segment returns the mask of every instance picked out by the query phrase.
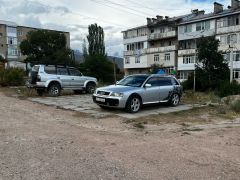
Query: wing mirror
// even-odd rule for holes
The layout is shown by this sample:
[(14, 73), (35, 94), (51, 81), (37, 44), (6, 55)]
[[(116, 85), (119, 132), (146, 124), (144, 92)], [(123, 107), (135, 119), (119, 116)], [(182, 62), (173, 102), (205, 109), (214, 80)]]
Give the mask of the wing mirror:
[(146, 88), (150, 88), (151, 86), (151, 84), (145, 84), (144, 88), (145, 87)]

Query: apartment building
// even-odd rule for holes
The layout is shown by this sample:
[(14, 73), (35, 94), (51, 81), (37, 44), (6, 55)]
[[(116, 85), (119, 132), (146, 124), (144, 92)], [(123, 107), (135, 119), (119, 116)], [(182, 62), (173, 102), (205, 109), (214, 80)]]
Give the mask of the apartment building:
[[(233, 76), (240, 79), (240, 20), (239, 22), (240, 14), (240, 4), (239, 0), (231, 0), (231, 5), (225, 10), (222, 4), (215, 2), (213, 5), (213, 12), (211, 13), (205, 14), (204, 10), (192, 10), (191, 14), (171, 18), (158, 16), (157, 18), (147, 19), (147, 25), (140, 27), (145, 29), (144, 39), (139, 39), (144, 40), (144, 44), (143, 48), (135, 53), (130, 51), (127, 47), (128, 42), (135, 43), (138, 38), (138, 33), (135, 33), (135, 37), (125, 36), (134, 29), (124, 31), (124, 44), (125, 48), (124, 57), (125, 61), (124, 66), (126, 74), (146, 72), (150, 69), (152, 64), (160, 64), (168, 72), (175, 68), (178, 72), (178, 78), (182, 81), (187, 79), (190, 73), (194, 72), (197, 60), (196, 55), (197, 42), (200, 37), (216, 36), (216, 38), (220, 40), (220, 45), (219, 50), (221, 50), (226, 60), (230, 61), (230, 52), (233, 51)], [(144, 69), (142, 65), (141, 59), (144, 63)], [(135, 28), (136, 32), (138, 32), (139, 28)], [(144, 60), (140, 58), (144, 55)], [(140, 63), (135, 63), (140, 61)]]
[(170, 18), (166, 16), (156, 16), (156, 18), (147, 18), (147, 25), (123, 31), (124, 45), (124, 64), (125, 74), (144, 73), (148, 73), (153, 65), (156, 64), (162, 67), (163, 71), (164, 69), (166, 73), (170, 73), (173, 70), (177, 69), (177, 49), (178, 45), (177, 34), (177, 25), (181, 20), (184, 16), (178, 17)]
[[(232, 58), (233, 62), (233, 78), (239, 81), (240, 79), (240, 2), (236, 0), (232, 0), (231, 6), (227, 10), (223, 10), (223, 8), (219, 8), (219, 16), (216, 17), (216, 38), (219, 39), (220, 43), (219, 49), (223, 52), (224, 57), (229, 61), (229, 67), (231, 67), (230, 58)], [(229, 56), (231, 55), (231, 50), (233, 53), (233, 57)]]
[[(0, 55), (5, 58), (8, 62), (7, 66), (10, 67), (18, 67), (25, 68), (26, 66), (23, 59), (27, 58), (21, 54), (20, 49), (20, 43), (25, 39), (28, 32), (38, 30), (38, 28), (34, 28), (30, 27), (20, 26), (13, 22), (5, 21), (1, 21), (0, 19)], [(69, 32), (67, 32), (57, 31), (65, 34), (67, 42), (67, 47), (70, 47), (70, 36)]]

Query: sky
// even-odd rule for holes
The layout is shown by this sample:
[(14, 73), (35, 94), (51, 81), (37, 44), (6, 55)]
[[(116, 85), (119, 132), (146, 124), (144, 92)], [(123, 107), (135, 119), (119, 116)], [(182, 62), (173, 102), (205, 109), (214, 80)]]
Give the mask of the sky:
[(43, 28), (70, 32), (71, 43), (71, 48), (82, 51), (83, 38), (85, 40), (88, 33), (88, 25), (95, 23), (104, 28), (105, 36), (105, 44), (108, 55), (114, 55), (112, 56), (122, 57), (123, 53), (123, 40), (122, 31), (131, 28), (143, 25), (146, 25), (146, 17), (156, 17), (156, 15), (167, 16), (171, 17), (190, 13), (192, 9), (204, 10), (208, 13), (213, 12), (213, 2), (216, 1), (224, 5), (225, 9), (231, 2), (231, 0), (53, 0), (0, 0), (0, 20), (11, 21), (15, 22), (19, 25), (39, 28)]

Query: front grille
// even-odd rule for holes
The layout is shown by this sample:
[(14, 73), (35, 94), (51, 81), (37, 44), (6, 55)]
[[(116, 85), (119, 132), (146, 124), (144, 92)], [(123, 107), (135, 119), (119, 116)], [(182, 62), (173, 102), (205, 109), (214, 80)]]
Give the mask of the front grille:
[(99, 95), (103, 95), (107, 96), (111, 93), (110, 92), (102, 91), (97, 91), (98, 96)]

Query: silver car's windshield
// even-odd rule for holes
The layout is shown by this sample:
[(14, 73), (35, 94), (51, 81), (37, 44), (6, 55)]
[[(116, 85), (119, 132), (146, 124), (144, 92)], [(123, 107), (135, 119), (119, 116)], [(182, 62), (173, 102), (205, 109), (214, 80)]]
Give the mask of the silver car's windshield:
[(148, 75), (134, 75), (136, 76), (132, 75), (134, 76), (129, 76), (123, 79), (117, 83), (117, 85), (128, 86), (137, 87), (141, 87), (142, 85), (148, 77)]

